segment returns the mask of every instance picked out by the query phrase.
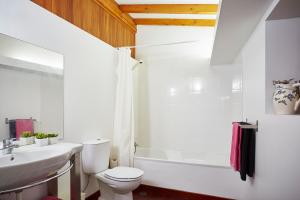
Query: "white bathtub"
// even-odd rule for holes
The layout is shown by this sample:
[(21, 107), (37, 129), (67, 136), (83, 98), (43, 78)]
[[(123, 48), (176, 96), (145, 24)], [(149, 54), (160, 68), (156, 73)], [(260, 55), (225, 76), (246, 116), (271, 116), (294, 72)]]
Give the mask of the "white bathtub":
[(142, 183), (148, 185), (179, 190), (184, 191), (205, 194), (236, 199), (240, 198), (237, 195), (242, 185), (238, 173), (234, 172), (229, 166), (229, 161), (228, 156), (219, 154), (195, 154), (177, 151), (173, 151), (165, 150), (165, 151), (146, 148), (138, 147), (134, 159), (134, 166), (141, 169), (145, 172)]

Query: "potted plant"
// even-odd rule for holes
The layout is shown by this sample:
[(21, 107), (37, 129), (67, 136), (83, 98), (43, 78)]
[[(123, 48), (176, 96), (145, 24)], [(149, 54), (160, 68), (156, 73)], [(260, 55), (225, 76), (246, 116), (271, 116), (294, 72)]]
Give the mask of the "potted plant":
[(34, 143), (34, 137), (32, 133), (33, 132), (27, 131), (23, 131), (21, 135), (20, 140), (21, 145), (29, 145)]
[(54, 133), (50, 133), (49, 135), (48, 133), (49, 143), (50, 144), (54, 144), (58, 143), (58, 134)]
[(47, 134), (43, 133), (36, 133), (35, 138), (35, 143), (39, 146), (44, 146), (48, 145), (48, 138)]

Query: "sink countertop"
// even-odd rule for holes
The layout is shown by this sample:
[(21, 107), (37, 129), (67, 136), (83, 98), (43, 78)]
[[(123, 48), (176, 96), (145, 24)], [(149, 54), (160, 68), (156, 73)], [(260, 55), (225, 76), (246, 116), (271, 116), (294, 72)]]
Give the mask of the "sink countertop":
[[(25, 145), (19, 146), (19, 147), (14, 149), (13, 151), (16, 152), (32, 150), (39, 150), (41, 148), (48, 148), (59, 147), (63, 147), (72, 149), (72, 154), (79, 152), (81, 152), (83, 145), (79, 143), (62, 142), (58, 142), (60, 143), (44, 146), (41, 147), (36, 145), (37, 144)], [(0, 142), (0, 148), (4, 147), (3, 146), (2, 142)], [(0, 149), (0, 157), (2, 151)]]
[(13, 151), (14, 152), (32, 151), (40, 150), (42, 149), (44, 150), (49, 149), (49, 150), (57, 147), (58, 148), (67, 148), (71, 150), (72, 152), (72, 154), (79, 152), (81, 152), (83, 145), (79, 143), (74, 143), (62, 142), (58, 142), (60, 143), (50, 145), (42, 146), (43, 147), (38, 146), (35, 144), (19, 146), (18, 148), (14, 148)]

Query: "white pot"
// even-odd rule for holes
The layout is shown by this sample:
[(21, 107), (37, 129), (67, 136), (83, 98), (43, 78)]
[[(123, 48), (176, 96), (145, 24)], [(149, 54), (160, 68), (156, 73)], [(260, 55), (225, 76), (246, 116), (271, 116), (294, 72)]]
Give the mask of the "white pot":
[(34, 137), (30, 137), (24, 138), (25, 137), (20, 137), (20, 144), (23, 145), (29, 145), (34, 143)]
[(38, 146), (47, 146), (48, 144), (48, 138), (40, 139), (35, 138), (35, 142), (37, 145)]
[(54, 144), (58, 143), (58, 137), (50, 137), (49, 140), (49, 144)]
[(277, 84), (275, 85), (275, 89), (273, 95), (273, 104), (274, 110), (276, 114), (295, 114), (298, 110), (300, 106), (300, 99), (299, 88), (298, 88), (300, 84), (298, 83), (296, 84)]

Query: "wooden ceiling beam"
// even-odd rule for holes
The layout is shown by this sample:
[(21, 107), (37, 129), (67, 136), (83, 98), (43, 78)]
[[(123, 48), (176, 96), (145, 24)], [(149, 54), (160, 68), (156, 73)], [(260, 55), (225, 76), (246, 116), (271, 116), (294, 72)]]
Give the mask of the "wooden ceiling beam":
[(183, 26), (203, 26), (214, 27), (216, 23), (216, 20), (212, 19), (166, 19), (148, 18), (138, 18), (133, 21), (138, 25), (164, 25)]
[(120, 5), (119, 8), (125, 13), (154, 13), (173, 14), (216, 14), (218, 10), (218, 4), (134, 4), (132, 5)]
[(100, 6), (116, 18), (120, 21), (124, 23), (129, 27), (130, 27), (132, 31), (136, 32), (136, 25), (132, 18), (127, 13), (123, 13), (120, 9), (117, 3), (113, 0), (94, 0), (95, 3)]

